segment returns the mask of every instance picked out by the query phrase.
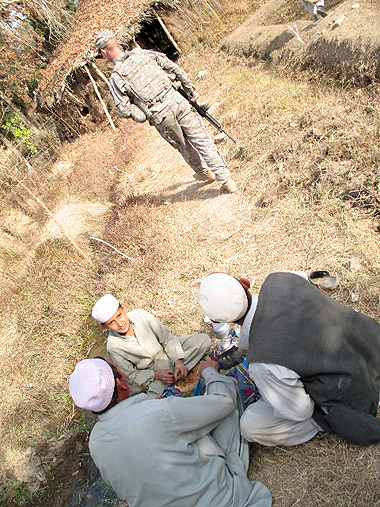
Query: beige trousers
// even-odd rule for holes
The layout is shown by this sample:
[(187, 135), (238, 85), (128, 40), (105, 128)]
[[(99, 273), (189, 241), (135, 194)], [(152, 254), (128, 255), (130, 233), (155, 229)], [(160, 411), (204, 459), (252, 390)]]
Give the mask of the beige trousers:
[(315, 421), (311, 418), (301, 421), (294, 421), (286, 419), (282, 419), (274, 415), (274, 409), (265, 401), (262, 399), (248, 406), (241, 418), (240, 423), (240, 428), (242, 436), (247, 440), (251, 442), (256, 442), (266, 446), (293, 446), (308, 441), (318, 433), (318, 431), (323, 431)]

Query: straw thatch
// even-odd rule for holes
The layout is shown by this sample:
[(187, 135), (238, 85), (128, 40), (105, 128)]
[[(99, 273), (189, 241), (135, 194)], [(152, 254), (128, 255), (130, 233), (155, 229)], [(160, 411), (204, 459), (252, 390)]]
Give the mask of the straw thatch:
[(38, 102), (41, 107), (50, 109), (61, 101), (66, 88), (76, 71), (85, 63), (95, 57), (96, 53), (94, 42), (96, 35), (105, 28), (111, 29), (118, 37), (122, 44), (127, 44), (139, 30), (142, 23), (153, 17), (157, 8), (175, 9), (179, 0), (120, 0), (114, 3), (106, 3), (100, 0), (81, 0), (80, 5), (74, 19), (73, 23), (69, 29), (65, 38), (57, 48), (43, 75), (38, 92)]

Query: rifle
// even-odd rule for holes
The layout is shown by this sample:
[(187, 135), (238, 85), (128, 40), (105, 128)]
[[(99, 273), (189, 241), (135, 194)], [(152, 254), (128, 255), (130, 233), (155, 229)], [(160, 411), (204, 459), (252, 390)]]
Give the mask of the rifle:
[(227, 135), (235, 144), (236, 140), (223, 129), (220, 122), (215, 118), (207, 112), (208, 107), (207, 109), (204, 105), (202, 105), (198, 102), (192, 102), (190, 101), (188, 96), (184, 90), (180, 87), (178, 91), (183, 97), (187, 99), (200, 116), (204, 118), (209, 121), (212, 125), (220, 131)]

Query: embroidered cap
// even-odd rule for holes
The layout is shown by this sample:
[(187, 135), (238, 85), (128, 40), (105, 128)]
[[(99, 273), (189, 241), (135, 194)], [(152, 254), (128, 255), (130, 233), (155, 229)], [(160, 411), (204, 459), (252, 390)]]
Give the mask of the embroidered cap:
[(212, 320), (218, 322), (233, 322), (239, 319), (246, 313), (248, 306), (248, 299), (244, 289), (240, 282), (232, 276), (225, 273), (212, 273), (203, 279), (198, 290), (198, 302), (203, 312)]
[(109, 404), (113, 396), (115, 385), (115, 379), (111, 368), (108, 362), (98, 358), (92, 359), (85, 359), (77, 363), (75, 368), (69, 379), (69, 388), (70, 394), (76, 406), (85, 409), (97, 412), (104, 410)]
[(99, 299), (95, 304), (92, 311), (92, 317), (100, 323), (102, 324), (111, 318), (117, 310), (120, 305), (119, 301), (111, 294), (106, 294)]

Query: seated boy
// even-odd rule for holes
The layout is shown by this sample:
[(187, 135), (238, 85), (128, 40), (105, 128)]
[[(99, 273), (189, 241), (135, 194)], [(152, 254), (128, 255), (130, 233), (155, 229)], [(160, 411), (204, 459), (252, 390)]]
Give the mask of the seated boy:
[(189, 370), (195, 366), (209, 349), (212, 342), (207, 334), (184, 335), (176, 337), (150, 313), (141, 309), (133, 310), (127, 313), (124, 304), (119, 302), (113, 295), (107, 294), (99, 299), (93, 307), (92, 315), (101, 325), (109, 330), (107, 349), (112, 361), (116, 363), (123, 372), (138, 383), (148, 388), (147, 394), (149, 398), (155, 398), (163, 392), (165, 385), (173, 385), (179, 377), (183, 378), (187, 376)]

